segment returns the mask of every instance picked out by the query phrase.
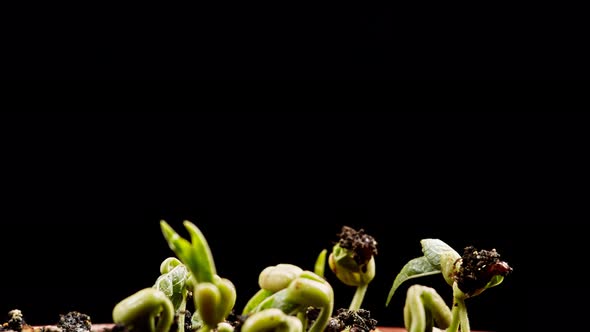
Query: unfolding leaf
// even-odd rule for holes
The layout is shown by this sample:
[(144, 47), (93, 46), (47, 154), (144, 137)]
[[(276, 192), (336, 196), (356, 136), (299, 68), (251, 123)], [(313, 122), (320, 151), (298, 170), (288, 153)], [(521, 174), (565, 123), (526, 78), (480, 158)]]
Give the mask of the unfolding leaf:
[[(456, 251), (444, 242), (438, 239), (422, 239), (420, 242), (422, 246), (422, 250), (425, 256), (431, 264), (439, 268), (440, 270), (441, 262), (441, 254), (445, 252), (451, 252), (456, 253)], [(458, 253), (457, 252), (457, 256), (460, 257)]]
[(409, 279), (430, 275), (436, 274), (441, 272), (440, 266), (436, 266), (431, 263), (427, 257), (423, 256), (411, 260), (404, 266), (400, 272), (396, 277), (391, 288), (386, 302), (386, 306), (388, 305), (394, 293), (399, 286), (405, 281)]

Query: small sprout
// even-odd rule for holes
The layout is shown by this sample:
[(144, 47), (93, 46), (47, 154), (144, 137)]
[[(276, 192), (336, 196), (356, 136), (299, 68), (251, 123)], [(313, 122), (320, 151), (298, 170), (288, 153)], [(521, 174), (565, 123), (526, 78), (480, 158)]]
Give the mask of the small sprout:
[[(322, 332), (327, 325), (332, 314), (334, 303), (334, 296), (332, 288), (328, 282), (322, 277), (310, 271), (304, 270), (289, 264), (279, 264), (279, 265), (268, 267), (263, 270), (259, 279), (261, 287), (268, 287), (265, 282), (270, 282), (270, 289), (262, 289), (255, 294), (248, 302), (245, 309), (242, 314), (247, 317), (244, 327), (255, 313), (259, 313), (271, 309), (277, 309), (287, 315), (296, 315), (303, 316), (310, 306), (320, 309), (318, 317), (310, 327), (309, 332)], [(288, 327), (280, 325), (282, 329)], [(274, 320), (277, 316), (271, 315)], [(282, 285), (282, 289), (277, 288)], [(258, 317), (267, 317), (265, 316), (255, 316)]]
[(274, 292), (278, 291), (285, 288), (296, 278), (300, 276), (303, 271), (300, 267), (290, 264), (279, 264), (275, 266), (270, 266), (266, 268), (260, 273), (259, 278), (259, 284), (260, 288)]
[(173, 257), (169, 257), (162, 262), (160, 266), (160, 274), (153, 287), (165, 293), (168, 298), (172, 301), (174, 307), (176, 320), (175, 321), (178, 327), (178, 332), (184, 332), (185, 328), (185, 316), (187, 298), (189, 293), (189, 290), (192, 286), (191, 275), (187, 268), (177, 259)]
[(185, 303), (188, 292), (187, 286), (191, 276), (187, 269), (180, 261), (175, 258), (170, 257), (163, 261), (160, 270), (162, 274), (156, 280), (153, 287), (165, 293), (170, 298), (173, 303), (176, 312)]
[(334, 245), (328, 260), (330, 268), (339, 280), (347, 285), (357, 287), (355, 294), (351, 303), (349, 309), (356, 310), (360, 308), (366, 292), (368, 284), (372, 281), (375, 275), (375, 259), (374, 257), (377, 253), (377, 242), (373, 237), (365, 233), (363, 229), (357, 231), (352, 228), (347, 226), (343, 226), (339, 238), (339, 242)]
[(451, 311), (446, 305), (444, 301), (436, 291), (432, 288), (420, 285), (413, 285), (408, 289), (404, 311), (404, 320), (405, 326), (408, 332), (413, 332), (432, 331), (435, 324), (441, 329), (446, 329), (450, 326), (452, 318)]
[(163, 219), (160, 223), (162, 232), (169, 246), (175, 253), (182, 263), (187, 267), (191, 274), (195, 284), (192, 291), (194, 303), (196, 310), (191, 320), (201, 327), (199, 330), (203, 332), (215, 329), (219, 323), (223, 322), (232, 309), (236, 301), (236, 292), (235, 287), (231, 281), (220, 277), (216, 274), (216, 270), (211, 251), (204, 236), (197, 226), (187, 220), (183, 223), (191, 238), (190, 242), (183, 238), (170, 227)]
[(297, 317), (286, 314), (282, 310), (274, 308), (269, 308), (253, 314), (246, 319), (241, 328), (241, 332), (258, 332), (262, 331), (275, 332), (303, 332), (303, 326), (301, 321)]
[(154, 288), (145, 288), (130, 296), (120, 302), (114, 307), (112, 315), (114, 323), (125, 326), (129, 331), (148, 332), (168, 332), (173, 322), (174, 316), (174, 309), (171, 300), (161, 291)]
[[(364, 228), (357, 231), (352, 228), (347, 226), (343, 226), (341, 231), (338, 235), (339, 239), (338, 243), (333, 247), (341, 249), (341, 255), (335, 254), (332, 251), (336, 263), (345, 266), (349, 270), (363, 274), (367, 274), (369, 268), (369, 264), (377, 253), (377, 241), (371, 236), (365, 233)], [(366, 279), (372, 279), (374, 272), (371, 277)], [(354, 263), (350, 262), (352, 259)], [(343, 279), (342, 281), (346, 283)]]
[(205, 238), (201, 231), (192, 223), (186, 220), (183, 224), (187, 230), (191, 238), (191, 242), (183, 238), (177, 233), (163, 220), (160, 222), (161, 230), (170, 248), (177, 256), (189, 269), (194, 275), (197, 282), (212, 282), (216, 271), (211, 251)]

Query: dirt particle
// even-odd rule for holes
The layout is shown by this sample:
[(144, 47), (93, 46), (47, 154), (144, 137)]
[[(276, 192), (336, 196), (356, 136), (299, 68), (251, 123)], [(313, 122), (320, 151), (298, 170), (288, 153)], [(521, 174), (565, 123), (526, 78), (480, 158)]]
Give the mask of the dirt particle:
[(0, 330), (7, 330), (18, 331), (16, 332), (23, 330), (27, 325), (24, 319), (24, 317), (20, 309), (14, 309), (8, 312), (9, 320), (0, 326)]
[(90, 332), (92, 327), (90, 316), (80, 313), (76, 311), (72, 311), (64, 315), (60, 315), (60, 318), (57, 324), (57, 327), (61, 328), (63, 332)]

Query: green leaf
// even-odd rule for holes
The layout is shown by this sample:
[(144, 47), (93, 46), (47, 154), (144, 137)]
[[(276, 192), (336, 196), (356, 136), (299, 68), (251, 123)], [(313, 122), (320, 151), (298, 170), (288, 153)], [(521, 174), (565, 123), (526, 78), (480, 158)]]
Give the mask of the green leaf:
[(318, 256), (315, 263), (314, 267), (314, 271), (318, 276), (323, 277), (324, 277), (325, 268), (326, 262), (327, 249), (323, 249)]
[(486, 289), (489, 288), (494, 287), (500, 284), (504, 280), (504, 276), (500, 275), (494, 275), (485, 287)]
[(189, 234), (192, 242), (183, 238), (175, 231), (162, 219), (160, 222), (162, 232), (170, 247), (182, 262), (190, 271), (193, 275), (197, 283), (206, 282), (213, 282), (213, 277), (216, 273), (215, 267), (210, 249), (204, 236), (199, 229), (195, 225), (188, 221), (183, 223)]
[(388, 305), (394, 293), (399, 286), (405, 281), (409, 279), (441, 273), (440, 266), (437, 267), (430, 262), (427, 257), (423, 256), (411, 260), (403, 267), (401, 271), (396, 277), (391, 288), (386, 302), (386, 306)]
[(198, 263), (199, 267), (198, 271), (192, 271), (198, 282), (213, 282), (213, 276), (216, 275), (216, 270), (212, 254), (210, 248), (206, 239), (198, 227), (189, 221), (184, 221), (183, 224), (187, 230), (191, 238), (192, 246), (192, 254), (198, 258)]
[[(452, 252), (456, 253), (456, 251), (451, 247), (444, 242), (438, 239), (422, 239), (420, 242), (422, 246), (422, 250), (425, 256), (431, 264), (439, 268), (440, 268), (441, 264), (441, 254), (445, 252)], [(456, 256), (459, 256), (458, 252)]]
[(165, 293), (169, 297), (172, 302), (174, 306), (175, 311), (179, 309), (180, 306), (185, 299), (184, 294), (186, 287), (186, 283), (190, 275), (187, 269), (184, 265), (177, 265), (176, 267), (158, 277), (153, 287)]
[(188, 241), (180, 236), (166, 221), (162, 220), (160, 222), (161, 230), (169, 246), (169, 247), (189, 270), (194, 271), (198, 271), (200, 268), (199, 256), (193, 252), (192, 244)]

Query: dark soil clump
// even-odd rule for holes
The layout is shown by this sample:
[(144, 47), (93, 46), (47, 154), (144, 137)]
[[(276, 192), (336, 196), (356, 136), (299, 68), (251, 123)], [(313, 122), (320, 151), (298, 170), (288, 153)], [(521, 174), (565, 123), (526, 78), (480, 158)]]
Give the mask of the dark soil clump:
[(76, 311), (72, 311), (64, 315), (60, 315), (60, 318), (57, 324), (57, 327), (62, 329), (62, 332), (87, 332), (91, 331), (92, 327), (90, 316), (81, 313)]
[[(365, 309), (351, 310), (342, 308), (337, 310), (336, 314), (331, 318), (324, 332), (340, 332), (348, 328), (350, 332), (369, 332), (375, 329), (378, 323), (376, 319), (371, 318), (370, 311)], [(317, 318), (320, 309), (314, 308), (309, 310), (306, 312), (310, 325)]]
[(505, 276), (513, 270), (507, 263), (500, 260), (500, 256), (495, 249), (489, 250), (478, 250), (473, 246), (469, 246), (464, 249), (460, 271), (455, 275), (459, 288), (466, 294), (472, 293), (486, 286), (494, 276), (498, 275)]
[(340, 247), (353, 251), (354, 255), (353, 257), (356, 263), (360, 266), (366, 265), (372, 257), (377, 255), (377, 241), (371, 236), (365, 233), (364, 228), (357, 231), (352, 228), (347, 226), (343, 226), (341, 232), (338, 234)]

